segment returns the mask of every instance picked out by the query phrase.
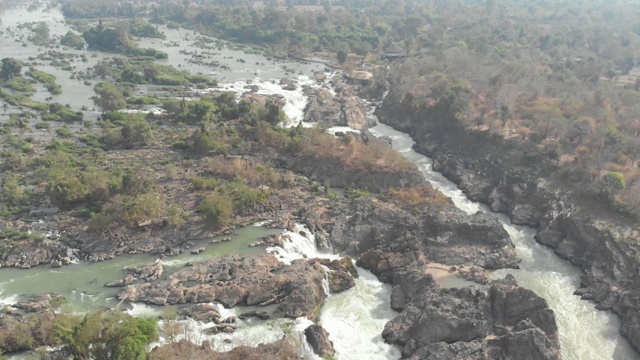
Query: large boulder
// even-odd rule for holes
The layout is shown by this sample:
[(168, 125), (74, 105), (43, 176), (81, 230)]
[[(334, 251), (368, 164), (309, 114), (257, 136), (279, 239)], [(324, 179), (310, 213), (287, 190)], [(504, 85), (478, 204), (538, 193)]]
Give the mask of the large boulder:
[(334, 95), (328, 88), (305, 88), (305, 94), (310, 99), (305, 110), (304, 122), (318, 123), (324, 126), (330, 127), (337, 126), (346, 126), (356, 130), (365, 130), (370, 126), (375, 125), (375, 121), (368, 118), (365, 105), (355, 94), (352, 88), (347, 86), (342, 88), (341, 91)]
[(315, 353), (321, 357), (333, 355), (335, 352), (332, 341), (329, 338), (329, 333), (320, 325), (315, 324), (306, 328), (304, 332), (307, 341), (311, 346)]

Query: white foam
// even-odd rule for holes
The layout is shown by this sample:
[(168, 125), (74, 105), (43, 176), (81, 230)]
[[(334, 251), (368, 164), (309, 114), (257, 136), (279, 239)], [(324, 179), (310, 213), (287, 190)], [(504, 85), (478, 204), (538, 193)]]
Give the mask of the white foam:
[(350, 132), (355, 133), (360, 133), (360, 131), (353, 129), (347, 126), (334, 126), (336, 127), (331, 127), (326, 130), (329, 133), (335, 136), (337, 132), (348, 133)]
[[(18, 302), (19, 298), (19, 296), (18, 294), (15, 294), (4, 297), (0, 297), (0, 306), (14, 305)], [(0, 291), (0, 295), (2, 294)]]
[[(339, 259), (339, 256), (331, 253), (322, 252), (317, 249), (315, 239), (315, 235), (305, 226), (300, 224), (296, 224), (296, 228), (299, 232), (285, 231), (283, 234), (283, 246), (281, 247), (277, 246), (267, 247), (266, 251), (274, 255), (286, 264), (290, 264), (295, 260), (305, 258), (316, 258)], [(306, 235), (301, 235), (302, 232)]]
[(203, 93), (220, 90), (236, 92), (238, 100), (243, 93), (251, 91), (248, 87), (257, 87), (256, 93), (262, 95), (281, 95), (285, 100), (285, 104), (282, 108), (288, 119), (283, 125), (287, 127), (294, 127), (304, 120), (304, 111), (308, 102), (308, 98), (303, 91), (305, 86), (320, 86), (312, 79), (306, 75), (300, 75), (292, 79), (296, 81), (296, 90), (286, 90), (279, 83), (280, 79), (262, 79), (258, 77), (251, 80), (251, 84), (246, 81), (239, 81), (232, 83), (222, 83), (216, 88), (198, 90)]
[(327, 331), (336, 351), (337, 358), (348, 360), (358, 360), (362, 359), (379, 360), (396, 359), (400, 358), (400, 351), (395, 347), (385, 343), (381, 335), (387, 321), (398, 315), (391, 309), (390, 304), (391, 286), (381, 283), (372, 273), (357, 267), (359, 276), (354, 287), (342, 293), (333, 295), (327, 299), (320, 316), (320, 323)]
[(130, 303), (131, 309), (126, 310), (127, 313), (135, 317), (157, 317), (161, 315), (162, 311), (160, 308), (141, 303)]
[(272, 220), (263, 220), (265, 221), (260, 221), (253, 224), (250, 226), (260, 227), (264, 226), (272, 222)]
[(235, 308), (231, 308), (229, 309), (225, 308), (222, 304), (213, 302), (214, 303), (209, 303), (214, 306), (215, 306), (220, 315), (223, 320), (233, 316), (233, 317), (237, 316), (237, 312)]
[(182, 266), (191, 261), (184, 259), (172, 259), (170, 260), (166, 258), (165, 258), (157, 260), (164, 266), (169, 267), (175, 267)]

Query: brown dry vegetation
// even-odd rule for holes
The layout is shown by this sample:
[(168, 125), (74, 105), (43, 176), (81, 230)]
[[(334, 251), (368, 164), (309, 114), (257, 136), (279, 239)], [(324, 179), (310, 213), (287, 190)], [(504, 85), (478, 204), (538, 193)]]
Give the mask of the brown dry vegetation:
[(202, 346), (198, 346), (187, 340), (181, 340), (177, 342), (159, 347), (154, 348), (149, 355), (149, 360), (183, 360), (183, 359), (196, 360), (294, 360), (299, 358), (296, 348), (289, 340), (283, 339), (271, 344), (261, 344), (255, 347), (240, 346), (226, 353), (222, 353), (211, 350), (208, 342), (204, 342)]
[(337, 160), (348, 171), (377, 172), (406, 172), (413, 168), (412, 163), (407, 160), (382, 140), (369, 140), (366, 144), (360, 141), (350, 134), (341, 139), (337, 139), (333, 136), (320, 130), (312, 129), (305, 130), (305, 141), (301, 145), (301, 153), (304, 155), (309, 155), (315, 158), (332, 158)]
[(418, 186), (403, 188), (394, 188), (388, 190), (387, 195), (389, 200), (394, 203), (401, 206), (410, 206), (427, 205), (436, 207), (448, 204), (451, 204), (451, 200), (440, 192), (432, 187), (431, 185), (426, 185), (422, 186)]

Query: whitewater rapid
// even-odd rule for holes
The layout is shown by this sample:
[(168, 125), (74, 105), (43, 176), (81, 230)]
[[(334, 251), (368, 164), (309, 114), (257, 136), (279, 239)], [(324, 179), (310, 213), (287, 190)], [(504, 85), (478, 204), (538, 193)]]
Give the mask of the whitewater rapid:
[[(401, 355), (399, 349), (384, 342), (381, 335), (386, 323), (398, 314), (390, 307), (391, 286), (380, 282), (371, 272), (356, 266), (359, 275), (353, 288), (338, 294), (329, 294), (321, 310), (319, 322), (329, 334), (329, 339), (333, 342), (336, 353), (336, 358), (342, 360), (382, 360), (399, 359)], [(339, 255), (319, 251), (316, 246), (315, 237), (305, 226), (298, 225), (298, 232), (285, 232), (283, 236), (284, 242), (282, 247), (273, 247), (267, 248), (267, 252), (272, 253), (285, 263), (289, 263), (294, 260), (304, 258), (318, 258), (339, 259)], [(324, 285), (327, 290), (329, 285)]]

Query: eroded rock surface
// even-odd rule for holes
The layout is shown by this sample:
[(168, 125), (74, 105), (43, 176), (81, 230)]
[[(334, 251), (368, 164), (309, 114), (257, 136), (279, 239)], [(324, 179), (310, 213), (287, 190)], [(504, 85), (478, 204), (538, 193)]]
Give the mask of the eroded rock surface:
[[(284, 266), (277, 258), (269, 254), (260, 254), (248, 256), (227, 255), (196, 264), (172, 274), (162, 281), (128, 286), (119, 295), (120, 299), (136, 302), (142, 302), (159, 305), (173, 304), (218, 302), (229, 308), (240, 304), (249, 305), (266, 305), (278, 303), (278, 310), (283, 316), (292, 317), (305, 316), (314, 319), (317, 315), (317, 309), (323, 302), (326, 295), (323, 286), (325, 272), (321, 264), (322, 260), (312, 259), (295, 260), (290, 266), (286, 266), (282, 272), (273, 273)], [(336, 267), (336, 273), (349, 274), (348, 267)]]
[(304, 332), (307, 341), (311, 346), (315, 353), (320, 356), (332, 356), (335, 352), (332, 341), (329, 338), (329, 333), (320, 325), (315, 324), (306, 328)]
[(328, 88), (306, 88), (304, 91), (310, 100), (305, 109), (304, 122), (317, 123), (327, 127), (340, 126), (347, 126), (356, 130), (364, 130), (375, 124), (375, 121), (367, 118), (366, 109), (365, 105), (356, 95), (352, 87), (348, 86), (342, 86), (335, 96)]

